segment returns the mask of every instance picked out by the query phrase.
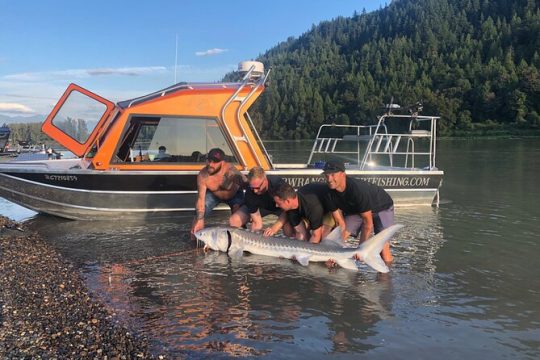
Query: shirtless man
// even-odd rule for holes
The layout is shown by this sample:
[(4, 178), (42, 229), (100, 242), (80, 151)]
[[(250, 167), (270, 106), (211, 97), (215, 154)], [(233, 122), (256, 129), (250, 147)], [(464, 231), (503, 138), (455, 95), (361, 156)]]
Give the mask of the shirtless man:
[(234, 213), (242, 205), (244, 197), (242, 187), (248, 180), (232, 164), (226, 161), (224, 152), (219, 148), (214, 148), (209, 151), (206, 162), (207, 164), (199, 173), (197, 178), (198, 196), (195, 207), (196, 209), (196, 216), (193, 222), (191, 233), (194, 234), (195, 232), (204, 228), (204, 220), (219, 203), (226, 203)]

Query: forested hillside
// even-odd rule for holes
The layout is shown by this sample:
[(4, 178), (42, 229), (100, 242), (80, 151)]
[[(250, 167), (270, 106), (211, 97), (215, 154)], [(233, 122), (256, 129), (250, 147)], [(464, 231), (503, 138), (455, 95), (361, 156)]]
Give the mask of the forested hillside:
[(312, 138), (320, 124), (327, 122), (362, 124), (372, 123), (383, 105), (393, 97), (395, 103), (403, 105), (423, 101), (424, 107), (423, 114), (438, 114), (443, 116), (439, 131), (445, 135), (490, 128), (512, 128), (537, 129), (540, 125), (540, 15), (539, 2), (534, 0), (401, 0), (392, 2), (387, 7), (370, 13), (361, 12), (349, 18), (339, 18), (319, 24), (298, 38), (290, 38), (256, 59), (273, 68), (268, 88), (251, 110), (252, 117), (263, 138)]

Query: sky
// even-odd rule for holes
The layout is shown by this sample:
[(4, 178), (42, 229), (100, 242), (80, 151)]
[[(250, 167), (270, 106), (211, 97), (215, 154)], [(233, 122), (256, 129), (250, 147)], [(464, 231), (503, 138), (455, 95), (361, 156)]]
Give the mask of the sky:
[(75, 83), (114, 102), (137, 97), (169, 86), (180, 81), (197, 82), (219, 81), (226, 73), (236, 69), (240, 61), (253, 59), (289, 37), (297, 37), (321, 22), (341, 16), (349, 17), (364, 9), (369, 12), (385, 6), (386, 2), (379, 0), (273, 0), (269, 2), (226, 0), (155, 0), (151, 1), (97, 0), (88, 1), (68, 0), (0, 0), (0, 115), (47, 115), (70, 83)]

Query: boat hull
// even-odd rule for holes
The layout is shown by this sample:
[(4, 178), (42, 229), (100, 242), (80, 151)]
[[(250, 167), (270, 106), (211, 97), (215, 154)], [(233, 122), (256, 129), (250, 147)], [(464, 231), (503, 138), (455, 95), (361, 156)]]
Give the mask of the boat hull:
[[(4, 166), (0, 170), (0, 195), (8, 200), (35, 211), (71, 219), (92, 220), (111, 220), (184, 216), (193, 214), (197, 193), (196, 183), (197, 171), (151, 171), (107, 171), (85, 170), (53, 170), (35, 166), (22, 169), (18, 167), (10, 169)], [(431, 205), (438, 200), (438, 190), (442, 182), (443, 171), (416, 171), (348, 171), (349, 175), (373, 182), (383, 187), (389, 192), (397, 206), (410, 205)], [(311, 182), (324, 181), (318, 169), (288, 169), (269, 171), (269, 173), (279, 175), (296, 188)]]

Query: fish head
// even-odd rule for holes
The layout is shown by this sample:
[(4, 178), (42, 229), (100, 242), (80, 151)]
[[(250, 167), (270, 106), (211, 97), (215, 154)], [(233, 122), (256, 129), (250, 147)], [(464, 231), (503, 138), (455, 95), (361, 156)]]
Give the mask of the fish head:
[(230, 246), (230, 241), (231, 235), (228, 229), (224, 228), (216, 227), (211, 228), (206, 228), (198, 231), (194, 234), (197, 239), (204, 242), (205, 246), (215, 251), (227, 252)]

